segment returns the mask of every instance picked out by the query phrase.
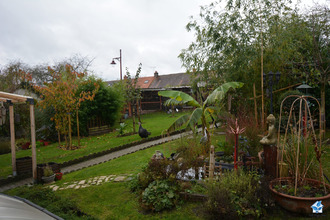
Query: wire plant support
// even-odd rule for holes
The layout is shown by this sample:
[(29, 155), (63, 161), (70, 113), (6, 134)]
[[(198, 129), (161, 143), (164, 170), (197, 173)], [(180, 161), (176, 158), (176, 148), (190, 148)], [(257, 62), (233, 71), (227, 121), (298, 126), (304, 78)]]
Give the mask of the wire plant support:
[[(291, 157), (291, 164), (295, 172), (290, 174), (294, 177), (294, 196), (297, 192), (297, 186), (302, 183), (303, 183), (308, 171), (313, 163), (313, 159), (309, 159), (308, 145), (308, 141), (310, 141), (314, 147), (314, 151), (316, 156), (316, 159), (319, 164), (319, 180), (323, 185), (326, 194), (326, 189), (321, 160), (322, 131), (320, 130), (318, 139), (315, 133), (314, 124), (309, 104), (309, 100), (317, 103), (319, 118), (319, 128), (322, 129), (321, 122), (321, 109), (319, 101), (315, 98), (310, 96), (289, 95), (281, 102), (277, 141), (279, 149), (281, 152), (278, 159), (277, 157), (280, 173), (276, 175), (281, 178), (283, 173), (284, 155), (286, 155), (286, 158)], [(286, 101), (290, 99), (295, 98), (290, 107), (288, 119), (286, 124), (284, 137), (281, 138), (280, 132), (283, 113), (283, 106)], [(291, 156), (286, 150), (291, 146), (293, 150)], [(288, 136), (289, 130), (291, 134), (291, 140)], [(311, 139), (307, 138), (311, 134)], [(298, 103), (299, 107), (297, 108)]]

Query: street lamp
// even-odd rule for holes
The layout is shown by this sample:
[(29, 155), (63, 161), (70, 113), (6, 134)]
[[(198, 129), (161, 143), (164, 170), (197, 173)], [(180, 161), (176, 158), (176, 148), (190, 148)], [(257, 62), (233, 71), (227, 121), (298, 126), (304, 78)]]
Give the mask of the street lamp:
[[(274, 73), (271, 71), (267, 74), (263, 73), (263, 78), (264, 76), (265, 81), (268, 81), (269, 90), (267, 87), (267, 93), (270, 93), (271, 102), (270, 103), (270, 113), (273, 114), (273, 86), (277, 84), (279, 82), (281, 73), (280, 72)], [(274, 80), (274, 76), (275, 74), (275, 78)]]
[(118, 57), (113, 58), (111, 63), (109, 64), (114, 65), (116, 64), (115, 60), (119, 60), (120, 64), (120, 80), (122, 80), (122, 53), (120, 48), (120, 56)]

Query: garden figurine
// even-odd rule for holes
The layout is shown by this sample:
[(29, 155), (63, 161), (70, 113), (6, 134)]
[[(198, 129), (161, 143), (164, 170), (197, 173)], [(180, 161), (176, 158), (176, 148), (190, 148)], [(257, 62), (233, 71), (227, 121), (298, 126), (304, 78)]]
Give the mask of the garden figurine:
[(275, 125), (275, 118), (273, 114), (271, 114), (267, 117), (268, 129), (268, 134), (261, 139), (260, 142), (263, 145), (275, 145), (277, 140)]

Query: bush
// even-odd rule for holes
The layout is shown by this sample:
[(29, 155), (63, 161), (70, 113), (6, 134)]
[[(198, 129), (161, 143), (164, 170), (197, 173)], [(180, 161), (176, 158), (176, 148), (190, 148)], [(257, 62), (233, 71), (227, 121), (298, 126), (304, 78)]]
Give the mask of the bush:
[(6, 154), (11, 152), (11, 144), (9, 138), (0, 138), (0, 155), (2, 154)]
[(208, 185), (208, 199), (205, 203), (203, 207), (204, 207), (204, 214), (207, 219), (233, 219), (237, 218), (237, 214), (236, 213), (233, 205), (231, 199), (230, 191), (228, 190), (224, 184), (220, 184), (215, 182), (213, 183)]
[[(252, 172), (244, 172), (243, 170), (239, 170), (236, 172), (227, 172), (223, 174), (219, 182), (214, 182), (209, 184), (208, 189), (208, 193), (209, 197), (206, 206), (207, 213), (205, 214), (209, 217), (213, 217), (217, 215), (222, 216), (227, 216), (232, 218), (243, 217), (260, 217), (261, 213), (262, 213), (261, 202), (257, 195), (258, 190), (259, 186), (259, 176)], [(234, 212), (233, 214), (232, 209)]]
[[(89, 101), (89, 100), (82, 102), (79, 111), (80, 132), (82, 136), (88, 136), (87, 124), (90, 119), (95, 118), (99, 118), (108, 125), (113, 126), (117, 120), (120, 116), (120, 111), (122, 107), (123, 103), (123, 95), (113, 87), (108, 87), (101, 79), (97, 79), (93, 77), (88, 77), (88, 84), (81, 84), (78, 90), (78, 94), (82, 91), (92, 91), (95, 89), (95, 85), (98, 84), (100, 89), (96, 93), (93, 101)], [(76, 132), (76, 126), (75, 123), (72, 127), (74, 132)]]
[(150, 210), (158, 212), (163, 210), (166, 209), (170, 209), (174, 207), (178, 202), (179, 200), (179, 195), (177, 194), (178, 186), (166, 180), (162, 180), (158, 181), (158, 180), (149, 184), (149, 185), (142, 194), (142, 207), (147, 210)]

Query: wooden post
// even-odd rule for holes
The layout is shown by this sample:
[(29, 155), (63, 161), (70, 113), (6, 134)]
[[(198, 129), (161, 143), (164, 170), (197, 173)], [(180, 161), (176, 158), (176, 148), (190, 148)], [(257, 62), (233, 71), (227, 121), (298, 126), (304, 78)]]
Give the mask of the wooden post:
[(76, 114), (77, 128), (78, 143), (78, 146), (80, 146), (80, 135), (79, 126), (79, 122), (78, 109), (76, 109)]
[[(262, 17), (260, 14), (260, 28), (261, 26), (260, 30), (261, 44), (261, 94), (262, 104), (261, 121), (262, 128), (264, 128), (264, 90), (263, 83), (264, 85), (263, 72), (263, 37), (262, 33), (263, 29)], [(261, 10), (260, 7), (259, 9)]]
[(36, 141), (35, 126), (34, 109), (34, 100), (32, 99), (33, 100), (28, 100), (30, 103), (30, 116), (31, 132), (31, 136), (32, 154), (32, 168), (33, 178), (36, 183), (37, 179), (37, 165), (36, 148)]
[(69, 130), (69, 149), (72, 150), (72, 143), (71, 128), (71, 113), (69, 113), (68, 116)]
[(214, 147), (212, 144), (210, 148), (209, 168), (209, 179), (212, 180), (213, 180), (214, 174), (215, 162), (214, 151)]
[(11, 143), (11, 148), (12, 160), (12, 164), (13, 176), (15, 176), (17, 175), (16, 164), (16, 152), (15, 139), (15, 135), (14, 118), (14, 109), (13, 104), (11, 100), (6, 101), (9, 103), (9, 109), (10, 121), (10, 125)]
[(253, 85), (254, 102), (255, 114), (256, 126), (258, 123), (258, 117), (257, 108), (256, 93), (255, 82)]

